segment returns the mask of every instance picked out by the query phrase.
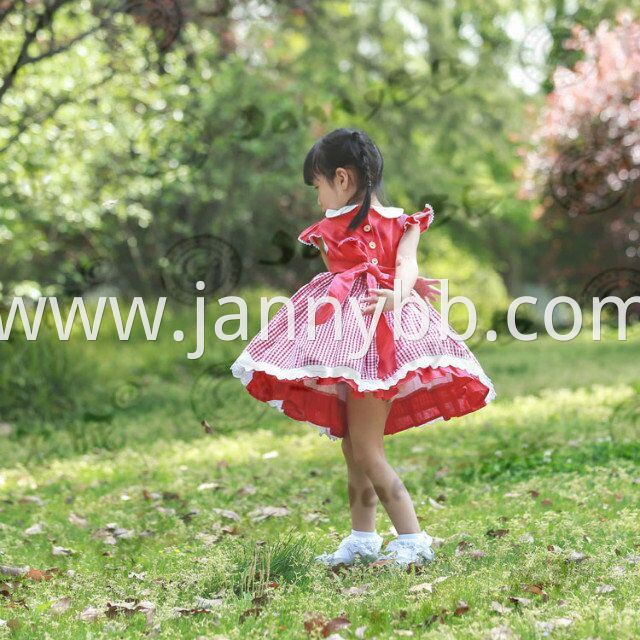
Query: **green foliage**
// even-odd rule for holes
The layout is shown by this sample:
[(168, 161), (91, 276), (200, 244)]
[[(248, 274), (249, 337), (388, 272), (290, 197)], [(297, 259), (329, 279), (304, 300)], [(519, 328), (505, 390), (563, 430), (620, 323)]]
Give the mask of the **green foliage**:
[(278, 587), (287, 583), (295, 584), (300, 588), (307, 586), (312, 578), (310, 568), (313, 557), (313, 546), (307, 537), (290, 530), (284, 534), (280, 534), (275, 540), (262, 541), (258, 544), (254, 541), (247, 541), (235, 549), (234, 569), (231, 575), (232, 590), (238, 595), (250, 593), (258, 597), (263, 596), (276, 582)]
[(35, 341), (27, 341), (24, 335), (13, 333), (11, 340), (2, 344), (2, 359), (0, 363), (0, 387), (3, 391), (0, 395), (0, 416), (9, 420), (20, 418), (26, 429), (37, 428), (38, 423), (74, 419), (82, 410), (83, 403), (95, 393), (100, 384), (95, 375), (95, 368), (91, 361), (80, 357), (78, 347), (59, 340), (57, 334), (50, 328), (44, 327)]

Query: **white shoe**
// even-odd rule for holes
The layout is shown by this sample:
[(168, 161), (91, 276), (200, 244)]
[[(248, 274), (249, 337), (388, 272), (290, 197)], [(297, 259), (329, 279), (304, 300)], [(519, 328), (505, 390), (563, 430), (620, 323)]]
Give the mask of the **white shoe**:
[(406, 539), (396, 538), (389, 542), (385, 549), (385, 552), (379, 556), (383, 559), (390, 559), (399, 565), (405, 566), (409, 564), (422, 564), (430, 561), (434, 559), (435, 553), (431, 545), (433, 538), (425, 532), (421, 530), (419, 539)]
[(383, 540), (382, 536), (378, 535), (367, 537), (360, 537), (356, 536), (352, 533), (341, 541), (336, 551), (332, 553), (324, 553), (315, 557), (315, 561), (332, 566), (341, 563), (351, 565), (356, 561), (358, 556), (367, 561), (373, 561), (378, 559)]

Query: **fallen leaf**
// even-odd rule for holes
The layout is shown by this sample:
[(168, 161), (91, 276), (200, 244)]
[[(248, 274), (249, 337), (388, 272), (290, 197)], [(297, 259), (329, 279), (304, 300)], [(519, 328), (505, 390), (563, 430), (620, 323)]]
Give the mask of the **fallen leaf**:
[[(192, 607), (174, 607), (172, 610), (174, 615), (179, 616), (192, 616), (197, 615), (201, 613), (211, 613), (211, 609), (198, 608)], [(245, 611), (240, 617), (242, 618), (247, 612)]]
[(88, 521), (84, 518), (72, 512), (68, 517), (68, 521), (72, 524), (77, 526), (84, 527), (88, 526)]
[(211, 509), (214, 512), (219, 514), (228, 519), (231, 519), (236, 521), (240, 521), (240, 517), (236, 512), (231, 510), (218, 508), (215, 507)]
[(458, 615), (459, 616), (464, 614), (468, 612), (469, 611), (469, 607), (467, 603), (462, 600), (459, 600), (457, 604), (456, 608), (454, 611), (454, 615)]
[(313, 614), (305, 616), (304, 625), (305, 630), (309, 635), (320, 632), (326, 623), (326, 618), (320, 614)]
[(35, 581), (50, 581), (53, 577), (54, 570), (50, 569), (42, 571), (35, 569), (30, 569), (25, 575), (29, 578)]
[(361, 586), (354, 586), (347, 588), (341, 589), (341, 591), (344, 595), (355, 596), (361, 595), (368, 591), (369, 588), (368, 585), (363, 585)]
[(74, 554), (76, 552), (71, 549), (58, 546), (53, 546), (52, 549), (52, 554), (55, 556), (69, 556)]
[(130, 530), (120, 527), (115, 523), (110, 523), (94, 531), (92, 535), (92, 539), (97, 539), (102, 540), (105, 544), (115, 545), (119, 539), (129, 539), (135, 536), (134, 530)]
[(138, 602), (133, 599), (129, 599), (122, 602), (114, 602), (116, 603), (107, 602), (105, 612), (107, 617), (111, 618), (122, 612), (127, 615), (132, 615), (133, 613), (140, 612), (144, 614), (146, 619), (147, 625), (152, 625), (156, 609), (155, 604), (149, 601), (142, 601)]
[(197, 487), (198, 491), (202, 491), (221, 488), (220, 487), (222, 486), (218, 483), (216, 482), (204, 482), (206, 483), (202, 483)]
[[(220, 528), (220, 532), (232, 535), (239, 535), (240, 531), (235, 525), (225, 525)], [(266, 541), (256, 541), (256, 546), (264, 545)]]
[(149, 601), (142, 601), (138, 604), (137, 611), (142, 612), (145, 616), (147, 625), (152, 626), (156, 610), (155, 604)]
[(428, 497), (429, 504), (436, 509), (444, 509), (445, 507), (441, 504), (432, 498), (430, 497)]
[(535, 594), (541, 596), (543, 602), (548, 602), (548, 595), (543, 589), (541, 584), (534, 584), (532, 585), (524, 585), (523, 588), (524, 590)]
[(459, 555), (471, 547), (471, 545), (468, 541), (464, 540), (461, 540), (457, 545), (455, 551), (455, 555)]
[(191, 522), (192, 519), (200, 513), (199, 509), (195, 508), (191, 509), (185, 513), (179, 516), (181, 520), (187, 524)]
[(253, 495), (255, 494), (257, 490), (255, 486), (251, 485), (247, 485), (237, 490), (237, 495)]
[(59, 615), (65, 613), (69, 608), (72, 600), (68, 597), (63, 597), (53, 602), (51, 606), (51, 611), (55, 614)]
[(270, 459), (275, 458), (279, 456), (279, 452), (275, 450), (272, 450), (272, 451), (264, 453), (262, 456), (263, 459)]
[(506, 614), (510, 612), (511, 610), (507, 607), (496, 601), (492, 601), (491, 604), (491, 609), (496, 612), (500, 614)]
[(325, 637), (330, 633), (334, 632), (339, 630), (350, 626), (351, 624), (350, 620), (343, 616), (339, 616), (329, 620), (323, 627), (322, 632)]
[(509, 529), (491, 529), (486, 532), (487, 537), (501, 537), (505, 535), (509, 532)]
[(248, 514), (254, 522), (263, 520), (269, 517), (280, 517), (289, 515), (291, 513), (287, 507), (280, 507), (266, 506), (264, 507), (260, 507), (254, 510)]
[(599, 584), (596, 589), (596, 593), (600, 594), (605, 593), (610, 593), (614, 591), (615, 591), (615, 587), (611, 585), (605, 584)]
[(215, 607), (221, 606), (223, 603), (223, 599), (219, 598), (209, 599), (201, 597), (197, 597), (194, 607), (196, 608), (211, 609)]
[(527, 606), (531, 603), (531, 599), (515, 596), (509, 596), (508, 599), (513, 603), (522, 606)]
[(25, 504), (31, 503), (36, 504), (39, 506), (44, 506), (45, 502), (39, 497), (34, 495), (26, 495), (21, 498), (20, 498), (19, 502)]
[(16, 566), (0, 565), (0, 574), (12, 576), (18, 576), (25, 575), (30, 570), (30, 566)]
[(147, 573), (146, 571), (144, 572), (138, 573), (131, 571), (133, 572), (129, 572), (128, 577), (128, 578), (132, 579), (136, 579), (140, 581), (143, 581), (146, 577)]
[(91, 606), (86, 607), (78, 616), (79, 619), (88, 622), (94, 622), (101, 613), (101, 610)]
[(321, 512), (313, 511), (305, 514), (304, 519), (309, 522), (325, 522), (329, 521), (329, 518), (325, 517)]
[(569, 555), (567, 556), (566, 561), (569, 562), (581, 562), (588, 558), (589, 556), (583, 553), (575, 551), (571, 551)]
[(433, 590), (432, 583), (425, 582), (420, 584), (414, 585), (409, 588), (409, 592), (418, 593), (427, 591), (431, 594)]
[(36, 523), (29, 527), (24, 531), (25, 535), (36, 535), (42, 533), (44, 529), (42, 523)]

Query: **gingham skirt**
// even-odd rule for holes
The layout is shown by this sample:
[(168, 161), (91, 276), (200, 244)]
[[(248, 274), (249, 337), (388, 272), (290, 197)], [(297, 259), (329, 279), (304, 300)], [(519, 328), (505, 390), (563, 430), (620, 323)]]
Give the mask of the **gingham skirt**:
[[(288, 314), (286, 305), (282, 305), (266, 327), (266, 340), (259, 333), (250, 341), (231, 366), (231, 372), (255, 399), (269, 404), (294, 420), (306, 422), (318, 428), (319, 433), (335, 440), (343, 437), (347, 429), (346, 400), (348, 391), (359, 396), (366, 394), (393, 401), (385, 423), (384, 435), (390, 435), (406, 429), (464, 415), (482, 408), (496, 397), (494, 385), (466, 344), (440, 332), (441, 317), (435, 308), (412, 291), (413, 300), (401, 309), (400, 324), (404, 333), (413, 336), (424, 333), (427, 315), (430, 327), (423, 337), (414, 340), (398, 332), (395, 340), (395, 367), (383, 380), (378, 377), (379, 354), (374, 338), (361, 358), (349, 358), (366, 342), (348, 298), (342, 305), (342, 340), (336, 340), (335, 315), (323, 324), (317, 325), (315, 341), (308, 338), (308, 300), (311, 295), (315, 300), (327, 294), (334, 273), (322, 272), (297, 291), (290, 299), (293, 306), (293, 340), (288, 337)], [(364, 273), (355, 280), (350, 295), (359, 301), (369, 293)], [(368, 333), (374, 316), (369, 314), (362, 316)], [(383, 313), (392, 328), (394, 320), (394, 311)]]

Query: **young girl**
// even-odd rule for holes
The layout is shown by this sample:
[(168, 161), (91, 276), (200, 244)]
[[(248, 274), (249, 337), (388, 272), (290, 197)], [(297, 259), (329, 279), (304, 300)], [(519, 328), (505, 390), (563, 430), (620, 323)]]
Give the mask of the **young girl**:
[[(309, 423), (333, 440), (340, 439), (347, 468), (352, 529), (334, 552), (316, 556), (317, 561), (331, 565), (384, 558), (401, 565), (433, 560), (432, 537), (420, 528), (410, 496), (386, 458), (382, 438), (407, 429), (467, 414), (486, 406), (496, 395), (493, 384), (465, 343), (440, 333), (440, 315), (425, 299), (435, 299), (440, 292), (430, 284), (438, 281), (418, 277), (416, 251), (420, 235), (428, 229), (435, 215), (430, 205), (410, 216), (397, 207), (383, 206), (378, 199), (382, 180), (383, 160), (375, 143), (361, 130), (341, 128), (324, 135), (309, 151), (303, 167), (304, 182), (316, 189), (324, 217), (302, 231), (297, 240), (317, 247), (327, 268), (292, 295), (293, 318), (283, 305), (268, 324), (266, 339), (256, 334), (230, 368), (254, 398), (270, 404), (292, 419)], [(377, 501), (381, 501), (398, 534), (381, 554), (382, 537), (375, 530)], [(307, 337), (308, 298), (318, 301), (323, 295), (336, 300), (319, 304), (315, 316), (316, 340)], [(394, 279), (399, 280), (401, 306), (398, 334), (394, 339)], [(365, 353), (360, 352), (373, 322), (374, 330)], [(336, 338), (336, 325), (342, 319), (341, 339)], [(428, 329), (423, 338), (411, 339), (424, 333), (428, 315)], [(295, 333), (287, 334), (290, 319)]]

